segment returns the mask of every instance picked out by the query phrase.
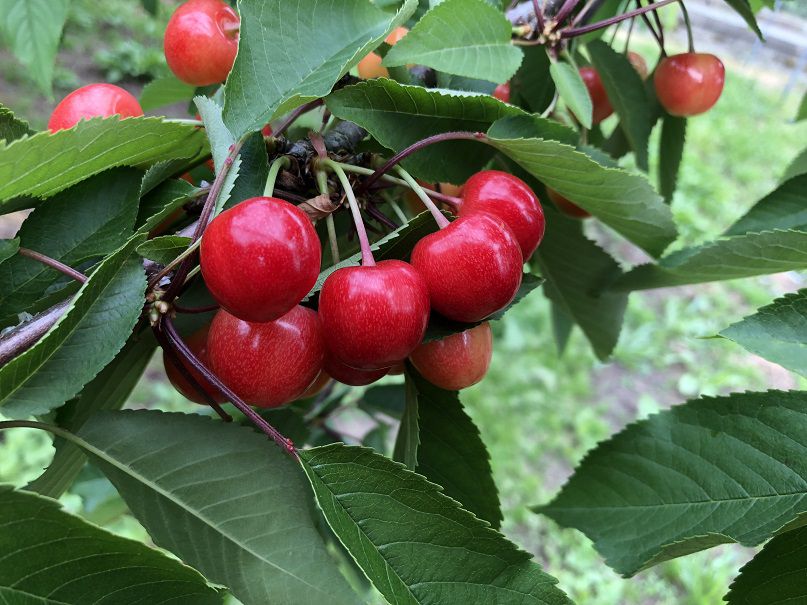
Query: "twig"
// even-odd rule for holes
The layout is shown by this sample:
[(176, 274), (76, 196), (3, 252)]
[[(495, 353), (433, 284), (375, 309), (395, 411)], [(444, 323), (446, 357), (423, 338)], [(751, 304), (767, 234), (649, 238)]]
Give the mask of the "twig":
[(300, 106), (296, 108), (284, 117), (277, 127), (272, 129), (272, 135), (276, 137), (281, 135), (302, 115), (322, 105), (324, 100), (320, 99), (317, 99), (315, 100)]
[(661, 0), (658, 2), (626, 13), (589, 25), (561, 30), (560, 34), (562, 38), (571, 38), (579, 36), (595, 31), (648, 12), (653, 11), (673, 2), (677, 2), (680, 0)]
[(59, 303), (36, 315), (26, 322), (12, 328), (0, 336), (0, 367), (32, 346), (54, 325), (70, 305), (71, 299)]
[(52, 268), (77, 281), (83, 284), (87, 281), (87, 277), (82, 273), (64, 264), (57, 260), (35, 251), (23, 247), (19, 247), (18, 251), (20, 255), (32, 259)]

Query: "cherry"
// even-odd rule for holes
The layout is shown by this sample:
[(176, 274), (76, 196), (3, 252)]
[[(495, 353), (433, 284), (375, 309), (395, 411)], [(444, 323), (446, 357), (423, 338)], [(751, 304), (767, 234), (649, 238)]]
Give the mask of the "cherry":
[(712, 108), (722, 94), (725, 78), (725, 68), (719, 58), (712, 54), (688, 52), (664, 58), (659, 64), (654, 77), (655, 90), (660, 103), (671, 115), (685, 117), (701, 114)]
[(180, 80), (195, 86), (204, 86), (223, 82), (227, 77), (234, 63), (238, 47), (238, 33), (240, 22), (237, 13), (227, 4), (220, 0), (189, 0), (177, 8), (170, 18), (165, 31), (164, 42), (164, 52), (169, 68)]
[(333, 272), (325, 281), (320, 294), (319, 307), (327, 347), (340, 362), (351, 367), (364, 370), (387, 368), (404, 359), (421, 343), (429, 317), (429, 294), (425, 281), (411, 265), (399, 260), (387, 260), (358, 267), (346, 267)]
[(324, 347), (321, 324), (316, 311), (297, 305), (286, 314), (273, 322), (254, 323), (241, 320), (224, 310), (218, 311), (211, 324), (208, 339), (208, 354), (213, 369), (221, 380), (247, 403), (260, 407), (276, 407), (300, 397), (314, 382), (321, 372), (324, 355)]
[(267, 137), (271, 137), (273, 133), (272, 128), (270, 124), (265, 124), (261, 130), (261, 132), (262, 136)]
[(538, 198), (526, 183), (517, 177), (502, 171), (486, 170), (475, 174), (465, 183), (459, 216), (466, 216), (473, 213), (486, 212), (497, 216), (509, 227), (517, 239), (525, 261), (532, 255), (543, 237), (545, 229), (544, 213)]
[(143, 110), (135, 97), (125, 90), (115, 85), (103, 83), (97, 83), (84, 86), (68, 94), (55, 108), (48, 122), (48, 129), (52, 132), (71, 128), (76, 125), (79, 121), (96, 117), (106, 117), (118, 115), (122, 118), (143, 116)]
[(492, 357), (492, 332), (487, 322), (460, 333), (451, 335), (442, 339), (421, 344), (410, 356), (410, 360), (423, 377), (434, 385), (447, 390), (461, 390), (479, 382), (487, 373)]
[(305, 399), (313, 397), (317, 395), (324, 390), (324, 388), (331, 382), (331, 377), (327, 372), (322, 370), (316, 380), (300, 395), (299, 399)]
[(374, 370), (363, 370), (353, 368), (343, 363), (333, 355), (326, 351), (323, 369), (323, 373), (328, 375), (339, 382), (351, 386), (364, 386), (375, 382), (386, 375), (390, 372), (390, 368), (385, 368)]
[(634, 68), (639, 74), (642, 80), (645, 80), (647, 78), (649, 71), (647, 63), (643, 56), (633, 51), (629, 51), (627, 54), (627, 58)]
[[(208, 399), (194, 387), (172, 361), (167, 353), (163, 351), (163, 363), (168, 378), (172, 385), (178, 392), (191, 401), (201, 404), (209, 404)], [(209, 329), (209, 325), (195, 332), (185, 340), (188, 347), (204, 365), (210, 367), (207, 349), (207, 341)], [(183, 361), (183, 365), (188, 372), (204, 390), (214, 402), (223, 403), (226, 399), (217, 388), (205, 379), (201, 373), (189, 364)]]
[(502, 102), (509, 103), (510, 99), (510, 83), (506, 82), (497, 86), (493, 92), (492, 96), (502, 101)]
[(592, 67), (581, 67), (579, 72), (587, 88), (593, 104), (593, 124), (598, 124), (612, 114), (613, 110), (598, 72)]
[(317, 234), (306, 214), (290, 203), (276, 198), (258, 197), (249, 199), (223, 212), (210, 223), (203, 236), (200, 253), (202, 273), (209, 290), (220, 305), (239, 318), (254, 322), (265, 322), (275, 320), (289, 311), (307, 295), (315, 283), (320, 270), (321, 248)]
[(591, 216), (590, 213), (576, 205), (563, 196), (558, 192), (546, 186), (546, 191), (548, 196), (560, 211), (569, 216), (576, 218), (587, 218)]
[(463, 192), (464, 185), (456, 185), (451, 183), (443, 182), (439, 182), (439, 191), (444, 194), (455, 197), (460, 197)]
[(510, 229), (497, 217), (486, 212), (478, 212), (461, 217), (437, 232), (429, 235), (420, 240), (412, 251), (411, 262), (427, 283), (433, 309), (449, 319), (464, 322), (480, 321), (506, 306), (513, 299), (521, 284), (523, 258), (517, 239)]
[[(360, 61), (357, 67), (360, 78), (365, 79), (380, 77), (389, 78), (389, 71), (382, 64), (382, 57), (375, 52), (371, 52)], [(394, 30), (386, 37), (385, 42), (390, 45), (394, 45), (407, 34), (409, 30), (405, 27), (399, 27)]]

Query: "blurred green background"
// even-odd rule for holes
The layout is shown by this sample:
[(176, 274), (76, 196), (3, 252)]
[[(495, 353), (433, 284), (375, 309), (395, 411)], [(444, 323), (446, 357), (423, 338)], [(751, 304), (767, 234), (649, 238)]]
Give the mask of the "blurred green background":
[[(495, 351), (492, 369), (483, 383), (466, 391), (462, 398), (489, 448), (505, 514), (504, 532), (520, 545), (535, 554), (576, 602), (596, 605), (651, 604), (705, 605), (719, 603), (737, 569), (752, 555), (752, 550), (730, 545), (660, 565), (626, 581), (605, 566), (586, 537), (532, 514), (527, 507), (549, 500), (589, 448), (636, 419), (694, 397), (746, 390), (807, 388), (807, 383), (721, 339), (704, 339), (782, 294), (806, 285), (802, 275), (784, 274), (757, 279), (637, 293), (632, 296), (620, 342), (611, 363), (597, 363), (581, 333), (574, 333), (564, 354), (559, 357), (552, 338), (548, 305), (540, 294), (534, 294), (495, 326)], [(784, 169), (807, 142), (807, 123), (792, 123), (803, 87), (782, 98), (789, 67), (750, 61), (746, 52), (723, 48), (713, 40), (711, 49), (722, 56), (729, 71), (724, 96), (713, 111), (690, 121), (686, 152), (673, 209), (682, 233), (679, 245), (691, 245), (714, 238), (775, 186)], [(47, 99), (26, 78), (25, 71), (4, 51), (0, 51), (4, 71), (0, 84), (0, 101), (41, 129), (57, 99), (75, 87), (93, 81), (113, 81), (137, 92), (151, 77), (165, 74), (161, 34), (170, 11), (164, 6), (158, 18), (149, 17), (135, 0), (73, 0), (55, 73), (55, 99)], [(147, 539), (103, 477), (86, 468), (79, 485), (63, 498), (67, 508), (124, 535)], [(17, 430), (0, 433), (0, 481), (21, 485), (38, 474), (52, 455), (49, 437), (33, 431)], [(128, 405), (198, 412), (166, 383), (159, 359), (155, 359)], [(640, 258), (593, 223), (586, 228), (629, 263)], [(639, 26), (630, 45), (653, 61), (659, 52)], [(675, 30), (669, 50), (685, 47), (681, 31)], [(664, 21), (672, 28), (678, 15), (674, 10), (665, 10)]]

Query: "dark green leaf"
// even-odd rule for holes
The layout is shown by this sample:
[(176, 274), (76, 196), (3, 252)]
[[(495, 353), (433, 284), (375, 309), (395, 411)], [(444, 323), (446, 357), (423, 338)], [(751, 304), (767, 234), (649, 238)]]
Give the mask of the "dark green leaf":
[(795, 120), (799, 121), (807, 119), (807, 91), (803, 96), (797, 112)]
[(195, 86), (185, 83), (172, 76), (166, 76), (155, 79), (146, 84), (141, 93), (139, 99), (140, 105), (144, 111), (151, 111), (169, 105), (182, 102), (188, 103), (194, 96), (195, 92)]
[(405, 404), (393, 451), (393, 459), (403, 464), (411, 470), (415, 470), (418, 462), (418, 450), (420, 442), (419, 417), (419, 399), (413, 383), (408, 379), (404, 386), (405, 398)]
[(250, 198), (262, 195), (265, 184), (268, 176), (269, 166), (264, 138), (259, 131), (248, 136), (241, 149), (239, 156), (239, 168), (237, 177), (229, 197), (224, 206), (225, 210), (240, 202)]
[(20, 243), (19, 237), (11, 239), (0, 239), (0, 264), (12, 257), (17, 253)]
[(0, 545), (4, 563), (0, 567), (0, 599), (7, 605), (87, 605), (91, 603), (113, 603), (117, 605), (163, 605), (213, 605), (222, 603), (222, 596), (209, 586), (199, 573), (171, 558), (136, 541), (123, 538), (107, 532), (61, 510), (57, 502), (28, 492), (12, 490), (9, 486), (0, 486)]
[(10, 109), (0, 104), (0, 141), (4, 141), (9, 142), (33, 133), (27, 122), (16, 117)]
[(391, 385), (387, 384), (373, 386), (366, 390), (359, 401), (359, 406), (363, 409), (369, 409), (373, 412), (380, 412), (391, 417), (396, 419), (401, 417), (405, 408), (405, 387), (401, 384)]
[(677, 180), (685, 146), (687, 119), (665, 114), (662, 118), (662, 127), (659, 145), (659, 189), (667, 204), (671, 203), (673, 195), (677, 186)]
[(807, 446), (802, 435), (807, 417), (807, 393), (773, 391), (765, 393), (740, 393), (718, 398), (700, 398), (637, 422), (589, 453), (553, 502), (537, 509), (563, 526), (577, 528), (594, 541), (594, 545), (614, 570), (628, 576), (660, 562), (725, 543), (738, 542), (747, 546), (754, 546), (781, 532), (807, 523)]
[(403, 66), (409, 64), (424, 65), (443, 72), (502, 83), (508, 80), (517, 71), (522, 59), (522, 52), (511, 44), (512, 26), (501, 11), (484, 0), (444, 0), (427, 12), (411, 31), (388, 52), (382, 64), (389, 66)]
[(181, 179), (172, 179), (163, 182), (141, 199), (137, 217), (135, 224), (139, 233), (149, 233), (178, 209), (182, 208), (198, 190), (189, 183)]
[(0, 368), (0, 409), (6, 417), (18, 418), (47, 412), (58, 407), (74, 396), (114, 358), (124, 345), (142, 310), (146, 282), (141, 260), (132, 253), (143, 240), (139, 236), (108, 257), (100, 264), (70, 303), (61, 318), (35, 345)]
[(574, 325), (574, 321), (563, 308), (560, 303), (551, 303), (551, 314), (553, 334), (559, 355), (563, 355)]
[[(240, 0), (239, 5), (241, 24), (238, 56), (227, 81), (224, 121), (236, 137), (260, 128), (274, 116), (283, 114), (304, 103), (327, 95), (338, 80), (364, 56), (381, 43), (388, 34), (407, 20), (417, 7), (417, 0), (406, 0), (396, 15), (390, 14), (380, 9), (367, 0), (342, 0), (337, 3), (326, 3), (315, 0), (286, 0), (269, 4), (261, 0)], [(316, 32), (316, 43), (312, 44), (312, 32)], [(289, 56), (290, 49), (294, 49), (293, 61)]]
[(151, 15), (156, 16), (158, 12), (159, 8), (159, 0), (140, 0), (141, 4), (146, 11)]
[(786, 181), (775, 190), (760, 200), (742, 217), (726, 231), (725, 235), (730, 236), (776, 229), (802, 229), (807, 228), (807, 173)]
[(566, 104), (583, 126), (589, 130), (592, 126), (592, 117), (593, 107), (591, 98), (583, 81), (577, 69), (567, 63), (559, 62), (553, 62), (550, 66), (549, 71), (559, 96)]
[(429, 603), (444, 605), (467, 605), (471, 603), (490, 603), (559, 605), (571, 602), (556, 586), (556, 580), (542, 571), (537, 563), (485, 523), (459, 507), (458, 503), (441, 493), (440, 488), (403, 466), (364, 448), (334, 444), (300, 452), (304, 467), (328, 523), (370, 580), (390, 603), (413, 605)]
[(757, 35), (760, 40), (764, 41), (764, 38), (755, 19), (754, 13), (748, 1), (749, 0), (725, 0), (725, 2), (735, 10), (746, 22), (752, 31)]
[(541, 113), (549, 107), (555, 95), (555, 86), (549, 72), (551, 64), (544, 46), (529, 46), (523, 48), (524, 59), (521, 66), (511, 81), (511, 101), (518, 105), (526, 108), (534, 113)]
[(191, 238), (187, 237), (172, 235), (166, 235), (147, 240), (138, 246), (137, 253), (143, 257), (154, 261), (160, 264), (167, 265), (174, 260), (187, 249), (191, 242)]

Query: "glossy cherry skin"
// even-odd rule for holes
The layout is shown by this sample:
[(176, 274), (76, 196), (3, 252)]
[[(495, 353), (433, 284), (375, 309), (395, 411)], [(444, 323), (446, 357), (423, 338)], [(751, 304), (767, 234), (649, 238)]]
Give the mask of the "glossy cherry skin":
[(576, 205), (563, 196), (558, 192), (548, 187), (547, 186), (546, 191), (548, 196), (560, 211), (569, 216), (576, 218), (587, 218), (591, 216), (590, 213)]
[(593, 124), (598, 124), (612, 114), (613, 110), (598, 72), (592, 67), (582, 67), (579, 71), (591, 98), (593, 106)]
[[(194, 387), (172, 361), (167, 353), (163, 351), (163, 363), (168, 378), (172, 385), (178, 392), (191, 401), (201, 404), (209, 404), (208, 399)], [(207, 342), (209, 326), (205, 326), (185, 339), (185, 343), (194, 355), (206, 366), (210, 369), (210, 363), (207, 351)], [(220, 392), (217, 388), (204, 378), (201, 373), (189, 364), (182, 362), (188, 372), (204, 390), (214, 402), (221, 403), (227, 400)]]
[(411, 265), (399, 260), (384, 260), (373, 266), (348, 267), (337, 270), (327, 278), (320, 293), (319, 307), (327, 349), (342, 363), (351, 367), (364, 370), (387, 368), (404, 359), (421, 343), (429, 317), (429, 295), (425, 280)]
[(351, 386), (365, 386), (373, 383), (386, 375), (390, 372), (390, 368), (385, 368), (373, 370), (363, 370), (353, 368), (343, 363), (327, 351), (326, 352), (324, 363), (324, 372), (338, 382)]
[(331, 376), (329, 375), (323, 369), (320, 373), (316, 380), (300, 395), (299, 399), (305, 399), (313, 397), (317, 395), (324, 390), (324, 389), (331, 381)]
[(164, 39), (164, 52), (169, 68), (180, 80), (195, 86), (204, 86), (223, 82), (227, 77), (234, 63), (238, 47), (238, 29), (240, 22), (237, 14), (230, 6), (221, 0), (189, 0), (177, 8), (171, 17), (166, 27)]
[(492, 358), (492, 334), (489, 324), (486, 322), (463, 332), (451, 335), (442, 339), (421, 344), (410, 356), (410, 360), (422, 376), (434, 385), (444, 389), (454, 391), (466, 388), (481, 381), (487, 372)]
[[(357, 66), (359, 77), (363, 79), (367, 79), (379, 77), (389, 77), (389, 71), (382, 64), (382, 57), (376, 53), (372, 52), (363, 58)], [(394, 30), (386, 37), (385, 42), (390, 45), (394, 45), (407, 34), (409, 30), (405, 27), (399, 27)]]
[(135, 97), (125, 90), (115, 85), (103, 83), (97, 83), (82, 87), (69, 94), (57, 105), (52, 113), (48, 123), (48, 129), (52, 132), (72, 128), (81, 120), (97, 117), (106, 117), (118, 115), (122, 118), (143, 116), (143, 110)]
[(725, 80), (725, 69), (723, 63), (715, 55), (702, 53), (685, 53), (664, 58), (655, 71), (654, 82), (657, 95), (660, 103), (671, 115), (685, 117), (701, 114), (713, 107), (721, 95)]
[(267, 322), (281, 317), (301, 301), (309, 292), (315, 283), (320, 270), (321, 248), (317, 234), (305, 213), (292, 204), (276, 198), (257, 197), (249, 199), (223, 212), (210, 223), (203, 236), (200, 253), (202, 273), (209, 290), (220, 305), (238, 318), (254, 322)]
[(647, 63), (643, 56), (633, 51), (629, 51), (627, 54), (627, 58), (637, 72), (644, 81), (648, 77), (649, 71)]
[(424, 278), (428, 286), (432, 308), (446, 318), (463, 322), (480, 321), (504, 307), (512, 301), (521, 284), (523, 258), (517, 239), (510, 229), (497, 217), (485, 212), (481, 212), (461, 217), (446, 227), (421, 239), (412, 251), (411, 263)]
[(510, 99), (510, 83), (506, 82), (497, 86), (494, 91), (492, 96), (502, 101), (502, 102), (509, 103)]
[(463, 200), (459, 213), (460, 217), (479, 212), (487, 212), (500, 218), (510, 229), (516, 237), (522, 252), (523, 261), (529, 259), (541, 241), (545, 231), (545, 219), (543, 210), (538, 198), (529, 186), (519, 178), (505, 172), (494, 170), (486, 170), (474, 174), (465, 184), (463, 191)]
[(224, 310), (220, 310), (213, 319), (208, 337), (208, 354), (214, 371), (223, 382), (248, 404), (260, 407), (276, 407), (300, 397), (314, 382), (321, 372), (324, 356), (324, 346), (321, 323), (316, 312), (305, 307), (295, 306), (290, 312), (275, 321), (263, 323), (252, 323), (241, 320)]

